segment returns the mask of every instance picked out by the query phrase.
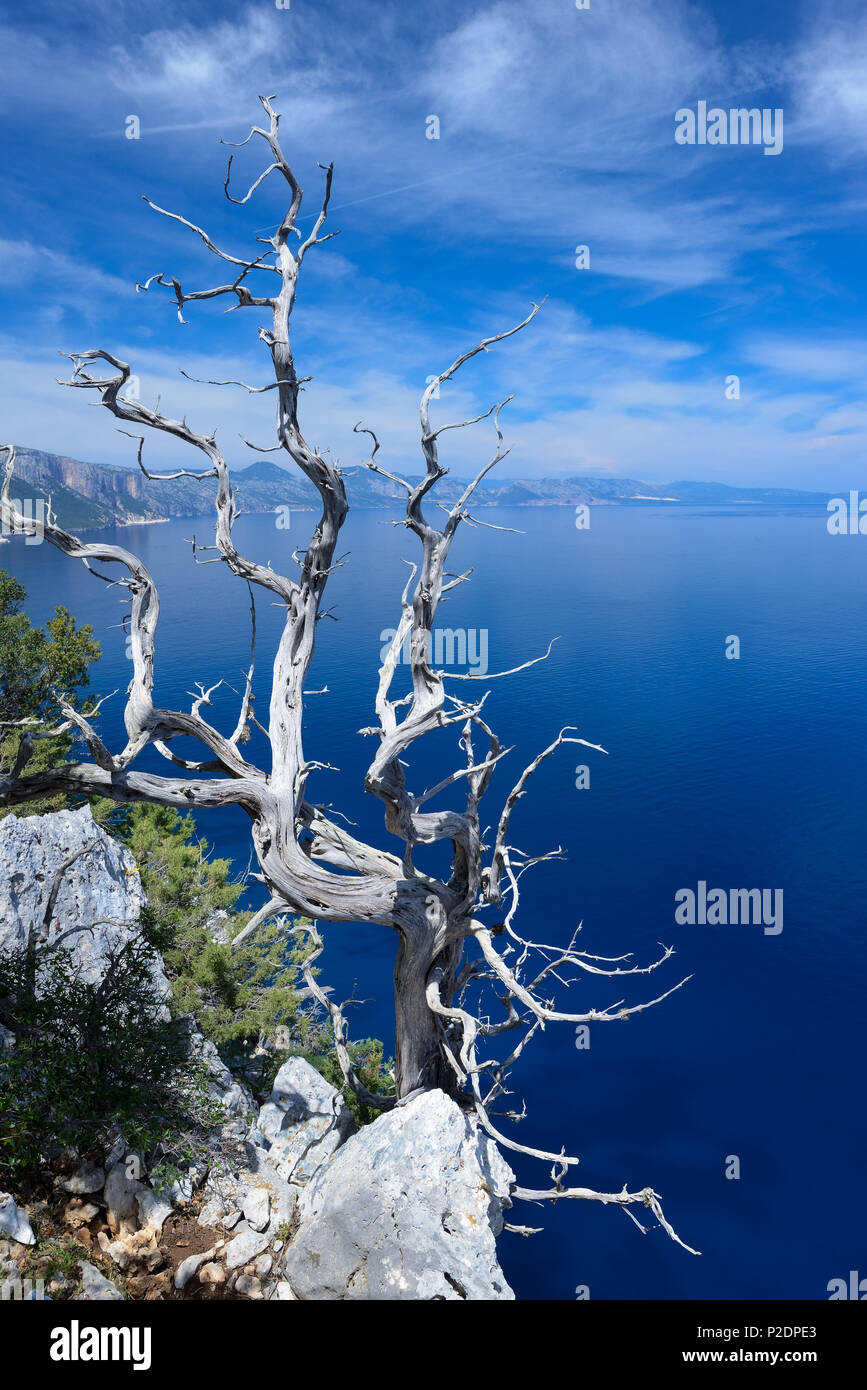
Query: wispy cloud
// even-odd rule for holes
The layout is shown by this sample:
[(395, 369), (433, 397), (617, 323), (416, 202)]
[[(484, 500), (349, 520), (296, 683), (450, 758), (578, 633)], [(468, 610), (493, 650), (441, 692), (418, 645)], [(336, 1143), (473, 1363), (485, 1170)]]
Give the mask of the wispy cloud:
[[(191, 0), (180, 19), (168, 1), (94, 0), (86, 12), (44, 22), (21, 12), (0, 31), (0, 98), (9, 130), (0, 287), (10, 338), (4, 360), (6, 435), (106, 460), (125, 447), (101, 416), (52, 388), (55, 349), (100, 340), (129, 357), (150, 390), (235, 440), (240, 432), (267, 441), (270, 401), (192, 386), (174, 372), (258, 380), (264, 365), (254, 313), (220, 314), (225, 302), (196, 306), (181, 329), (165, 292), (131, 299), (135, 279), (170, 269), (198, 288), (220, 275), (197, 239), (143, 207), (141, 193), (201, 221), (234, 252), (273, 226), (282, 206), (273, 178), (244, 210), (227, 205), (220, 189), (227, 155), (215, 137), (238, 140), (261, 115), (255, 92), (277, 93), (286, 142), (315, 210), (322, 185), (317, 160), (336, 160), (332, 224), (343, 235), (306, 264), (293, 330), (300, 364), (316, 378), (304, 396), (305, 427), (348, 463), (358, 458), (357, 418), (377, 427), (396, 467), (417, 463), (417, 400), (426, 378), (479, 337), (522, 316), (532, 298), (551, 297), (533, 328), (444, 388), (442, 409), (470, 414), (516, 389), (509, 411), (515, 444), (506, 472), (614, 470), (665, 479), (675, 473), (811, 482), (838, 468), (836, 485), (857, 474), (864, 433), (863, 271), (856, 237), (867, 208), (863, 177), (866, 22), (856, 5), (806, 6), (776, 26), (755, 24), (747, 0), (734, 0), (738, 21), (720, 32), (708, 2), (614, 0), (582, 12), (559, 0), (444, 0), (433, 16), (390, 0), (360, 8), (349, 0), (292, 9)], [(756, 149), (679, 147), (673, 140), (674, 111), (697, 101), (786, 107), (784, 157), (766, 161)], [(490, 441), (455, 433), (449, 460), (458, 472), (473, 468)], [(262, 168), (256, 142), (236, 154), (239, 181)], [(742, 377), (741, 397), (729, 402), (722, 387), (731, 372)], [(124, 118), (139, 115), (141, 139), (125, 139)], [(575, 267), (576, 246), (590, 247), (590, 269)], [(426, 120), (439, 120), (439, 140), (426, 139)]]

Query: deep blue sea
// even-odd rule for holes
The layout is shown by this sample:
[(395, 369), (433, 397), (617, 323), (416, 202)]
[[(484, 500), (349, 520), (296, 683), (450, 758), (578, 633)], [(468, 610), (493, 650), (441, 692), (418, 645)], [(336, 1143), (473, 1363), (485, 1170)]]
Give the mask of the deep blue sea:
[[(483, 518), (526, 534), (465, 529), (453, 550), (453, 570), (476, 569), (441, 612), (438, 626), (486, 631), (490, 672), (521, 664), (559, 636), (549, 662), (492, 685), (485, 715), (513, 751), (497, 770), (487, 804), (491, 823), (522, 767), (568, 723), (608, 756), (568, 746), (543, 766), (512, 819), (512, 841), (531, 854), (567, 846), (569, 858), (526, 874), (518, 926), (534, 939), (565, 941), (581, 921), (583, 949), (607, 957), (632, 950), (643, 963), (665, 942), (678, 954), (648, 980), (584, 980), (569, 993), (571, 1010), (650, 998), (688, 973), (691, 983), (662, 1004), (629, 1020), (592, 1026), (589, 1049), (577, 1051), (572, 1025), (548, 1026), (515, 1071), (512, 1105), (527, 1101), (527, 1117), (515, 1132), (521, 1142), (581, 1155), (571, 1181), (608, 1191), (652, 1185), (662, 1196), (667, 1217), (702, 1256), (687, 1255), (656, 1228), (643, 1236), (620, 1210), (582, 1203), (517, 1207), (513, 1220), (545, 1229), (531, 1239), (505, 1234), (500, 1243), (502, 1263), (518, 1297), (571, 1299), (582, 1284), (597, 1298), (826, 1298), (829, 1279), (867, 1272), (864, 1086), (867, 859), (864, 838), (867, 765), (867, 538), (828, 535), (823, 512), (595, 507), (589, 530), (576, 530), (571, 509), (482, 512)], [(381, 513), (352, 513), (343, 533), (348, 560), (330, 581), (334, 620), (321, 621), (315, 666), (306, 724), (306, 753), (341, 768), (312, 779), (308, 790), (357, 822), (361, 833), (389, 847), (378, 804), (362, 792), (372, 745), (356, 731), (371, 723), (382, 630), (395, 626), (414, 538)], [(185, 537), (209, 538), (203, 519), (124, 529), (110, 537), (140, 553), (161, 586), (156, 700), (189, 707), (187, 692), (223, 677), (240, 690), (248, 657), (248, 596), (220, 565), (195, 567)], [(102, 736), (119, 746), (122, 693), (129, 679), (119, 594), (49, 547), (16, 541), (0, 548), (0, 563), (25, 581), (32, 619), (42, 623), (57, 601), (94, 626), (105, 652), (92, 687), (122, 692), (103, 708)], [(389, 930), (357, 925), (327, 927), (323, 981), (364, 1001), (352, 1014), (354, 1033), (390, 1036), (393, 938)], [(773, 936), (757, 925), (677, 925), (674, 894), (701, 881), (711, 887), (783, 889), (784, 930)], [(312, 513), (295, 512), (287, 532), (270, 516), (244, 517), (235, 532), (239, 547), (280, 568), (311, 527)], [(243, 814), (211, 812), (198, 823), (216, 851), (247, 867), (250, 843)], [(436, 736), (414, 762), (411, 783), (420, 790), (460, 764), (455, 729)], [(258, 708), (267, 710), (267, 664), (280, 616), (260, 594)], [(211, 714), (228, 731), (235, 723), (237, 698), (223, 689)], [(546, 1167), (517, 1159), (522, 1181), (547, 1187)], [(576, 766), (590, 766), (590, 787), (576, 789)], [(740, 638), (739, 660), (724, 655), (731, 636)], [(169, 771), (156, 755), (141, 765)]]

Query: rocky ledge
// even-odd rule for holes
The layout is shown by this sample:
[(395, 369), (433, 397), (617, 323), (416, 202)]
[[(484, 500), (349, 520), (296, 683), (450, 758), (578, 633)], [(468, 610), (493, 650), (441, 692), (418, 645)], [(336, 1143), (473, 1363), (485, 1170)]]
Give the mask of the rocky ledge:
[[(54, 1173), (52, 1195), (29, 1206), (10, 1193), (0, 1194), (0, 1281), (21, 1289), (24, 1268), (38, 1281), (23, 1296), (89, 1300), (228, 1297), (261, 1300), (508, 1300), (514, 1297), (497, 1263), (496, 1246), (514, 1177), (495, 1145), (451, 1098), (439, 1091), (422, 1094), (357, 1130), (343, 1096), (301, 1057), (290, 1057), (280, 1068), (271, 1093), (258, 1104), (245, 1084), (232, 1076), (211, 1044), (191, 1027), (192, 1043), (207, 1063), (212, 1094), (226, 1116), (209, 1139), (208, 1158), (192, 1166), (167, 1190), (151, 1184), (141, 1158), (120, 1135), (102, 1161), (66, 1154)], [(63, 947), (75, 952), (87, 979), (99, 980), (109, 932), (134, 933), (144, 900), (134, 861), (84, 810), (33, 817), (9, 816), (0, 823), (0, 868), (10, 889), (0, 909), (0, 951), (22, 944), (33, 929), (55, 935), (90, 922), (102, 924), (67, 937)], [(82, 1248), (76, 1269), (39, 1285), (40, 1233), (49, 1214)], [(15, 1048), (14, 1035), (2, 1038), (3, 1049)], [(46, 922), (46, 910), (55, 884), (58, 890)]]

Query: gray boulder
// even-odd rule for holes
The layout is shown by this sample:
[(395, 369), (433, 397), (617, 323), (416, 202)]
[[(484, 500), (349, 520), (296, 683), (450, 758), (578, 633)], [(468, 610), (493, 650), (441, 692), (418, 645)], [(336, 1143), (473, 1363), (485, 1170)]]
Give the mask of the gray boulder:
[[(62, 810), (47, 815), (18, 817), (11, 813), (0, 822), (0, 878), (5, 890), (0, 902), (0, 952), (26, 946), (31, 930), (42, 936), (45, 915), (56, 876), (64, 865), (47, 931), (49, 939), (72, 929), (98, 923), (92, 930), (77, 931), (62, 942), (62, 948), (73, 952), (82, 978), (91, 984), (100, 981), (107, 965), (109, 948), (123, 945), (135, 936), (144, 896), (133, 855), (94, 823), (89, 805), (74, 811)], [(158, 981), (167, 995), (169, 988), (163, 970), (157, 970)]]
[(76, 1195), (91, 1194), (100, 1190), (104, 1187), (106, 1175), (103, 1167), (84, 1159), (69, 1178), (61, 1179), (60, 1185), (66, 1192)]
[(291, 1057), (283, 1064), (276, 1076), (270, 1100), (260, 1108), (257, 1129), (270, 1146), (269, 1159), (283, 1178), (297, 1185), (305, 1183), (321, 1165), (329, 1160), (356, 1128), (352, 1115), (343, 1097), (308, 1063), (300, 1057)]
[(232, 1270), (248, 1264), (268, 1247), (270, 1239), (268, 1234), (254, 1231), (245, 1220), (236, 1225), (234, 1237), (225, 1248), (225, 1261), (227, 1269)]
[(433, 1090), (385, 1114), (350, 1138), (306, 1186), (299, 1202), (300, 1228), (285, 1253), (281, 1276), (300, 1300), (507, 1300), (515, 1298), (497, 1262), (495, 1239), (503, 1227), (502, 1209), (510, 1204), (509, 1192), (514, 1176), (493, 1141), (443, 1092)]

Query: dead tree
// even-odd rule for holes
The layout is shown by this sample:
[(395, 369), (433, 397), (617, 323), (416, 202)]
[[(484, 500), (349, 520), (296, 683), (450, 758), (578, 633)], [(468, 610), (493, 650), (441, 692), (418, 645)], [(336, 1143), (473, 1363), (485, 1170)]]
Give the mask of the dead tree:
[[(514, 1189), (519, 1199), (578, 1199), (647, 1207), (676, 1241), (653, 1189), (604, 1193), (562, 1184), (576, 1158), (521, 1145), (494, 1125), (494, 1103), (506, 1096), (509, 1071), (535, 1034), (549, 1023), (600, 1024), (627, 1018), (667, 997), (684, 982), (645, 1002), (567, 1012), (555, 1006), (554, 987), (577, 973), (602, 978), (651, 973), (673, 954), (669, 946), (647, 967), (587, 953), (528, 940), (515, 927), (522, 875), (540, 860), (559, 856), (559, 850), (534, 858), (513, 847), (511, 815), (537, 767), (565, 743), (593, 746), (566, 728), (524, 770), (505, 801), (490, 846), (483, 843), (480, 810), (495, 765), (507, 754), (483, 714), (487, 694), (452, 694), (451, 682), (473, 679), (433, 668), (430, 638), (441, 598), (470, 577), (446, 570), (453, 540), (479, 482), (506, 454), (499, 419), (506, 400), (471, 420), (433, 426), (430, 401), (467, 361), (525, 328), (539, 311), (536, 304), (521, 324), (478, 342), (430, 382), (419, 404), (424, 475), (417, 483), (387, 472), (376, 462), (379, 444), (374, 432), (367, 467), (388, 477), (407, 493), (404, 523), (421, 547), (402, 595), (399, 625), (378, 671), (374, 725), (362, 731), (376, 743), (364, 787), (383, 804), (385, 825), (398, 851), (365, 843), (307, 795), (307, 777), (324, 763), (306, 757), (302, 742), (302, 714), (317, 625), (348, 505), (342, 470), (304, 439), (299, 421), (300, 379), (290, 345), (290, 321), (305, 256), (337, 233), (325, 232), (334, 166), (324, 167), (324, 195), (310, 234), (303, 238), (298, 226), (303, 191), (279, 144), (279, 117), (268, 98), (259, 98), (268, 121), (239, 142), (264, 141), (272, 160), (241, 198), (232, 196), (230, 156), (224, 186), (229, 201), (244, 205), (272, 173), (288, 184), (290, 206), (260, 255), (231, 256), (186, 217), (149, 205), (194, 232), (229, 269), (225, 284), (191, 291), (161, 272), (137, 288), (167, 288), (182, 324), (188, 304), (224, 297), (270, 316), (257, 332), (272, 361), (267, 383), (213, 382), (276, 395), (276, 444), (318, 491), (322, 511), (305, 551), (292, 555), (299, 573), (287, 576), (240, 553), (232, 540), (237, 511), (227, 460), (214, 438), (124, 395), (131, 367), (102, 348), (69, 354), (73, 371), (63, 385), (91, 393), (138, 438), (138, 463), (145, 477), (216, 479), (215, 559), (251, 588), (253, 654), (234, 731), (223, 734), (203, 713), (216, 689), (200, 688), (189, 712), (161, 708), (154, 700), (154, 657), (160, 604), (154, 581), (139, 558), (118, 545), (80, 539), (62, 530), (50, 514), (42, 526), (46, 540), (102, 578), (127, 587), (133, 674), (125, 704), (126, 746), (111, 752), (95, 729), (92, 712), (77, 712), (61, 690), (55, 693), (63, 729), (77, 728), (90, 759), (27, 774), (35, 731), (22, 730), (21, 751), (12, 772), (0, 780), (0, 805), (11, 808), (56, 792), (105, 795), (119, 802), (147, 801), (187, 809), (240, 805), (249, 817), (261, 878), (270, 896), (242, 935), (281, 915), (287, 932), (309, 937), (308, 986), (331, 1016), (346, 1081), (369, 1103), (384, 1109), (434, 1087), (452, 1094), (501, 1145), (553, 1164), (550, 1189)], [(348, 1062), (345, 1016), (310, 973), (322, 943), (316, 923), (376, 923), (395, 931), (395, 1098), (369, 1095)], [(441, 435), (491, 417), (498, 441), (493, 455), (436, 526), (422, 508), (445, 471), (438, 456)], [(256, 588), (286, 610), (273, 664), (267, 725), (256, 720), (252, 704)], [(432, 787), (411, 790), (406, 763), (418, 739), (454, 727), (462, 764)], [(144, 465), (142, 427), (167, 433), (205, 457), (203, 470), (153, 474)], [(10, 500), (15, 448), (6, 446), (1, 512), (6, 527), (27, 536), (35, 527)], [(431, 877), (415, 863), (416, 847), (443, 841), (451, 844), (451, 875), (447, 881)], [(255, 766), (241, 752), (242, 737), (252, 722), (270, 745), (270, 767)], [(150, 746), (176, 768), (172, 776), (136, 770), (136, 759)], [(403, 698), (391, 692), (403, 645), (410, 650), (411, 693)], [(505, 1060), (479, 1055), (487, 1041), (511, 1032), (518, 1040)], [(178, 737), (196, 740), (203, 750), (199, 762), (180, 757), (170, 747)], [(458, 809), (429, 809), (445, 792), (462, 789)]]

